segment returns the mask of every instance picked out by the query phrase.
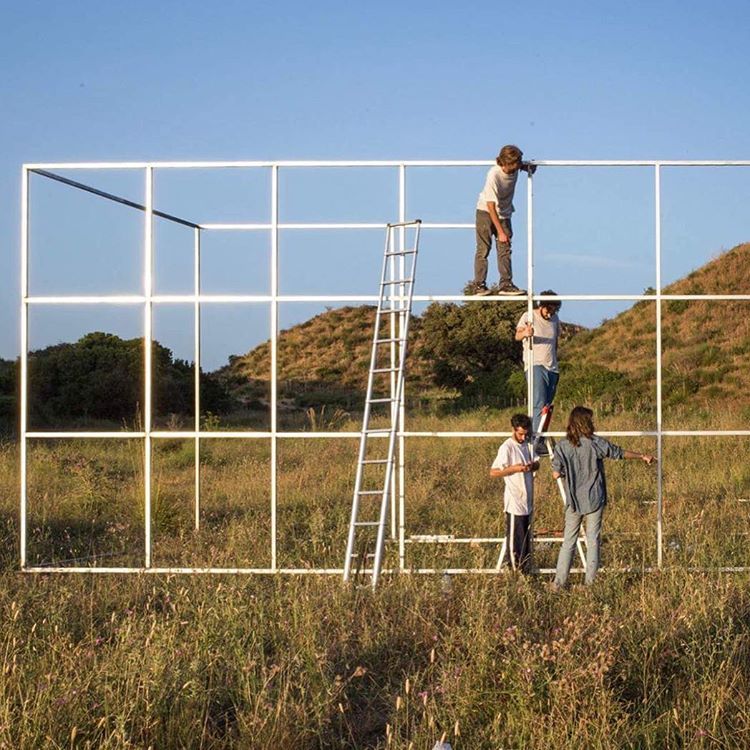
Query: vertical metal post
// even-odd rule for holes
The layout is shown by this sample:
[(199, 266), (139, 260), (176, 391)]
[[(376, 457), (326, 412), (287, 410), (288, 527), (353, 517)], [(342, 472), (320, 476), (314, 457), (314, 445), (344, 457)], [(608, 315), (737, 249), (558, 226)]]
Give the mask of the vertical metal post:
[(22, 170), (21, 195), (21, 293), (22, 301), (20, 337), (21, 341), (20, 364), (20, 424), (19, 428), (20, 470), (20, 507), (19, 511), (20, 527), (20, 567), (24, 570), (27, 560), (26, 544), (27, 540), (27, 446), (28, 374), (27, 362), (28, 356), (28, 302), (29, 222), (29, 172), (25, 166)]
[[(406, 563), (405, 558), (405, 438), (403, 434), (405, 430), (405, 392), (406, 386), (404, 381), (397, 406), (399, 410), (398, 427), (399, 434), (398, 465), (398, 521), (399, 569), (403, 571)], [(406, 182), (405, 165), (401, 164), (399, 168), (399, 222), (405, 222), (406, 209), (405, 200)], [(400, 264), (400, 278), (405, 278), (405, 255), (400, 255), (399, 260)], [(401, 338), (407, 322), (405, 318), (407, 313), (401, 313), (399, 338)], [(405, 227), (400, 227), (400, 250), (405, 251)], [(402, 298), (401, 306), (406, 307), (404, 300), (405, 289), (402, 284), (399, 291)], [(411, 289), (413, 293), (414, 282), (412, 281)], [(407, 344), (403, 341), (402, 346)]]
[(145, 297), (144, 314), (144, 434), (144, 517), (145, 542), (145, 568), (151, 568), (151, 481), (152, 441), (151, 437), (152, 421), (152, 326), (153, 262), (153, 167), (146, 167), (145, 198), (144, 267), (144, 293)]
[(200, 255), (201, 229), (196, 227), (194, 231), (194, 293), (195, 297), (194, 306), (194, 428), (196, 432), (194, 440), (195, 480), (194, 495), (194, 527), (197, 532), (200, 528), (200, 422), (201, 410), (200, 387), (201, 339), (201, 324), (199, 294), (201, 289), (200, 268)]
[(663, 564), (663, 468), (662, 403), (662, 302), (661, 257), (661, 213), (660, 164), (655, 164), (655, 226), (656, 304), (656, 376), (657, 466), (657, 565), (660, 569)]
[[(528, 323), (533, 324), (533, 302), (532, 298), (533, 288), (533, 176), (527, 172), (527, 283), (528, 287), (527, 310)], [(528, 397), (527, 412), (529, 417), (533, 417), (533, 404), (534, 396), (533, 373), (534, 360), (533, 349), (533, 337), (528, 341), (527, 378), (527, 389)], [(537, 426), (532, 425), (532, 429)]]
[(270, 405), (271, 413), (271, 541), (271, 569), (277, 570), (277, 386), (278, 287), (279, 193), (279, 165), (273, 165), (271, 172), (271, 225), (271, 258), (270, 279), (272, 296), (270, 322), (271, 360), (271, 371), (270, 375), (271, 393)]

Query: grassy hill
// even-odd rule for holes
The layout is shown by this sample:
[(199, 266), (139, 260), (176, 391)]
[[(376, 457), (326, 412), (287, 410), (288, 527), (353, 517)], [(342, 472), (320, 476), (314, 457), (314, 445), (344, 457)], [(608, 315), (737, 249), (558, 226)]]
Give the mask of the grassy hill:
[[(486, 396), (486, 401), (467, 400), (469, 406), (479, 403), (506, 405), (516, 389), (518, 399), (523, 399), (524, 381), (520, 374), (520, 348), (512, 339), (512, 330), (523, 303), (505, 308), (499, 329), (490, 307), (467, 305), (434, 305), (421, 317), (412, 317), (407, 376), (411, 398), (459, 400), (471, 392), (471, 379), (478, 379), (472, 392)], [(750, 387), (750, 374), (744, 366), (750, 347), (750, 303), (673, 300), (662, 305), (663, 395), (665, 408), (688, 406), (693, 410), (741, 399)], [(560, 356), (563, 371), (558, 401), (565, 407), (572, 402), (586, 402), (650, 414), (654, 409), (656, 386), (656, 302), (642, 301), (591, 331), (564, 322)], [(350, 410), (360, 405), (366, 388), (375, 307), (369, 306), (333, 308), (279, 334), (278, 357), (280, 407), (291, 409), (330, 405)], [(750, 244), (741, 244), (667, 287), (666, 294), (734, 294), (750, 288)], [(239, 401), (248, 406), (268, 402), (270, 369), (270, 345), (267, 341), (246, 354), (234, 357), (217, 374)], [(472, 362), (477, 376), (468, 375), (466, 386), (440, 384), (435, 357), (451, 358), (452, 366), (463, 358)], [(444, 326), (438, 335), (444, 335), (450, 345), (434, 348), (435, 321), (442, 318)], [(505, 358), (494, 364), (490, 360), (500, 347), (507, 347)], [(486, 339), (487, 330), (493, 331), (494, 340)], [(444, 313), (429, 317), (439, 306)]]
[[(300, 405), (333, 403), (351, 405), (361, 399), (366, 388), (375, 315), (375, 306), (357, 306), (331, 309), (280, 333), (277, 352), (279, 395), (289, 406), (294, 399)], [(231, 357), (228, 365), (217, 372), (218, 377), (228, 385), (237, 399), (246, 404), (267, 397), (270, 377), (270, 342), (267, 341), (243, 355)], [(411, 382), (424, 383), (428, 378), (424, 360), (418, 356), (410, 359), (408, 377)], [(416, 350), (420, 337), (420, 319), (413, 316), (410, 325), (410, 345)]]
[[(279, 394), (282, 406), (323, 405), (329, 403), (351, 407), (361, 402), (366, 389), (376, 307), (364, 305), (331, 309), (280, 333), (278, 343)], [(492, 375), (492, 356), (499, 357), (505, 369), (521, 371), (521, 348), (512, 338), (515, 322), (525, 308), (525, 303), (506, 303), (499, 321), (497, 312), (463, 305), (435, 303), (423, 317), (411, 316), (407, 372), (408, 392), (411, 397), (459, 398), (459, 391), (440, 383), (436, 373), (435, 360), (441, 357), (451, 358), (453, 367), (462, 358), (479, 373), (482, 368)], [(229, 364), (216, 373), (240, 402), (249, 405), (267, 397), (270, 372), (270, 343), (266, 342), (243, 355), (231, 357)], [(427, 345), (429, 337), (434, 334), (436, 314), (430, 327), (425, 324), (428, 314), (437, 312), (437, 307), (446, 312), (446, 318), (440, 321), (442, 335), (450, 341), (437, 352)], [(562, 336), (564, 340), (585, 329), (564, 322)], [(487, 330), (492, 330), (498, 341), (488, 338)], [(504, 353), (499, 351), (500, 342), (508, 350)], [(492, 383), (485, 383), (489, 392), (493, 390)]]
[[(662, 305), (662, 387), (665, 406), (678, 406), (688, 403), (702, 407), (745, 397), (750, 386), (750, 374), (745, 366), (750, 349), (750, 303), (741, 301), (672, 300)], [(572, 338), (561, 347), (561, 359), (565, 361), (569, 370), (591, 389), (598, 387), (601, 393), (618, 391), (629, 393), (632, 398), (653, 401), (655, 394), (656, 303), (643, 301), (596, 328)], [(682, 279), (666, 287), (664, 291), (671, 294), (738, 294), (750, 289), (750, 244), (741, 244), (719, 256)]]

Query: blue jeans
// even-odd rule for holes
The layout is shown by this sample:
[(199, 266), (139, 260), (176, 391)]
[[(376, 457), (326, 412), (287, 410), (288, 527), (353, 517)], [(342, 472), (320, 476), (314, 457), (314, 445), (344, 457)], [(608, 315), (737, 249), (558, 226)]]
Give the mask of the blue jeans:
[(559, 378), (559, 373), (551, 371), (542, 365), (534, 365), (533, 370), (533, 430), (537, 429), (541, 412), (543, 407), (553, 402), (555, 395)]
[(598, 510), (588, 514), (578, 514), (570, 506), (566, 506), (564, 538), (557, 562), (556, 570), (555, 583), (559, 588), (566, 585), (573, 558), (575, 553), (581, 524), (585, 517), (586, 551), (586, 565), (585, 582), (588, 586), (594, 582), (599, 566), (602, 517), (604, 509), (604, 504)]

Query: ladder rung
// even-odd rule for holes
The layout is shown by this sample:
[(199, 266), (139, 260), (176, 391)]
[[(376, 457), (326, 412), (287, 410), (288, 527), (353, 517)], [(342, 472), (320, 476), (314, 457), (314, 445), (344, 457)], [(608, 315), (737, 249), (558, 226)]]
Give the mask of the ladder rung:
[(413, 278), (405, 278), (400, 280), (390, 280), (382, 281), (381, 284), (382, 286), (389, 285), (408, 284), (413, 283)]
[(365, 527), (379, 526), (381, 522), (377, 521), (358, 521), (354, 523), (354, 526), (367, 526)]
[(373, 373), (398, 372), (400, 368), (377, 368), (372, 370)]
[(371, 459), (367, 460), (363, 460), (362, 463), (365, 464), (385, 464), (390, 463), (392, 462), (388, 459)]
[(416, 253), (416, 250), (404, 250), (406, 251), (401, 251), (389, 252), (385, 253), (386, 257), (397, 256), (407, 255)]
[(390, 428), (367, 428), (363, 431), (368, 434), (375, 433), (390, 433), (393, 429), (389, 427)]
[(369, 403), (373, 404), (374, 403), (384, 403), (395, 402), (398, 400), (394, 398), (377, 398), (375, 399), (371, 399), (370, 398)]
[[(366, 558), (374, 558), (376, 554), (372, 553), (367, 553), (363, 556)], [(350, 556), (353, 558), (358, 558), (362, 556), (360, 553), (354, 553)]]
[(383, 494), (383, 490), (360, 490), (357, 494), (364, 495), (381, 495)]
[(403, 343), (406, 339), (396, 337), (396, 338), (375, 339), (374, 344), (392, 343)]

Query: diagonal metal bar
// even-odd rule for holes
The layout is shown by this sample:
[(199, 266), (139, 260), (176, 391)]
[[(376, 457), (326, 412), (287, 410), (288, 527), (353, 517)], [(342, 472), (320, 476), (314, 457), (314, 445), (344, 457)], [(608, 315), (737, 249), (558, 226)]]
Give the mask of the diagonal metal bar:
[[(73, 180), (43, 169), (33, 169), (29, 171), (34, 173), (106, 199), (133, 208), (143, 211), (147, 210), (146, 206), (130, 200)], [(150, 212), (155, 216), (195, 229), (200, 229), (200, 225), (170, 214), (155, 209)]]

